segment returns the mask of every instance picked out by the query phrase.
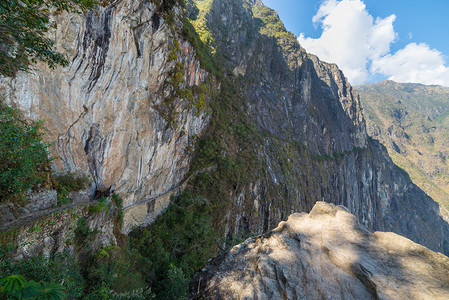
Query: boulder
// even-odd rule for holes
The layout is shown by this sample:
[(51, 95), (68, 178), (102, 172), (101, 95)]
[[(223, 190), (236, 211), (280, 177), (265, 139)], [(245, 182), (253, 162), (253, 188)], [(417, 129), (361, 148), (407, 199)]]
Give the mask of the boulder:
[(289, 216), (288, 221), (280, 223), (278, 227), (266, 234), (247, 240), (243, 243), (233, 247), (230, 251), (214, 259), (200, 272), (196, 274), (191, 284), (191, 298), (196, 299), (449, 299), (449, 258), (439, 253), (434, 252), (403, 237), (389, 232), (371, 232), (359, 224), (356, 217), (344, 207), (318, 201), (309, 214), (303, 213), (295, 213)]

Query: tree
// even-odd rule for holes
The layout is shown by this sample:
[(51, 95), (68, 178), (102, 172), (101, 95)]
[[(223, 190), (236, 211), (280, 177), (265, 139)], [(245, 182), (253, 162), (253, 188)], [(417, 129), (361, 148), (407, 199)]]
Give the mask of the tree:
[(31, 188), (39, 184), (46, 182), (51, 169), (51, 159), (50, 154), (47, 149), (47, 144), (44, 139), (41, 124), (33, 122), (26, 121), (18, 109), (5, 105), (0, 96), (0, 202), (13, 199), (20, 200), (24, 198), (25, 193)]
[(48, 30), (55, 25), (50, 25), (50, 13), (59, 13), (65, 11), (69, 12), (80, 13), (93, 7), (97, 2), (96, 0), (2, 0), (0, 3), (0, 75), (14, 77), (19, 70), (30, 71), (30, 64), (39, 61), (46, 62), (51, 69), (59, 65), (68, 65), (65, 55), (54, 50), (54, 41), (50, 39), (47, 35)]

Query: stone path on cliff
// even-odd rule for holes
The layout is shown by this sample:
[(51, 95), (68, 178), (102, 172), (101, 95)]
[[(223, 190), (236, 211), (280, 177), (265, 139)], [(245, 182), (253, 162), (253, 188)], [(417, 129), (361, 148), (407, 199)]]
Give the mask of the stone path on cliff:
[(85, 201), (66, 204), (61, 206), (48, 209), (34, 212), (20, 217), (10, 222), (6, 223), (0, 225), (0, 231), (6, 231), (12, 228), (29, 224), (44, 216), (62, 211), (76, 207), (88, 204), (92, 204), (97, 201), (89, 199), (91, 200)]
[[(71, 203), (61, 206), (35, 212), (22, 216), (10, 222), (6, 223), (0, 225), (0, 232), (9, 230), (15, 227), (26, 225), (31, 223), (44, 216), (63, 211), (69, 209), (84, 205), (97, 203), (95, 200), (90, 199), (89, 201), (83, 201)], [(189, 179), (195, 176), (201, 172), (206, 172), (214, 169), (217, 166), (213, 166), (202, 170), (197, 171), (188, 176), (181, 181), (180, 182), (164, 192), (157, 195), (138, 202), (132, 203), (123, 207), (124, 211), (132, 207), (148, 203), (153, 201), (170, 193), (175, 192), (181, 188)]]
[(192, 174), (186, 177), (177, 184), (172, 187), (164, 192), (157, 195), (138, 202), (132, 203), (123, 207), (123, 210), (126, 210), (132, 207), (148, 203), (153, 201), (168, 194), (176, 191), (182, 187), (189, 179), (196, 176), (200, 173), (204, 172), (208, 172), (216, 169), (218, 167), (216, 166), (212, 166), (207, 168), (193, 172)]
[[(72, 203), (61, 206), (35, 212), (22, 216), (10, 222), (6, 223), (0, 225), (0, 231), (6, 231), (15, 227), (26, 225), (31, 223), (44, 216), (63, 211), (72, 208), (89, 204), (93, 204), (97, 202), (94, 200)], [(187, 180), (183, 180), (177, 185), (160, 194), (135, 203), (132, 203), (128, 205), (123, 207), (123, 210), (126, 210), (132, 207), (143, 204), (148, 203), (168, 194), (175, 191), (181, 187)]]
[(162, 193), (152, 197), (148, 198), (144, 200), (129, 204), (129, 205), (123, 207), (123, 210), (126, 210), (132, 207), (148, 203), (153, 201), (157, 199), (170, 193), (174, 192), (180, 188), (185, 182), (187, 180), (184, 180), (180, 183)]

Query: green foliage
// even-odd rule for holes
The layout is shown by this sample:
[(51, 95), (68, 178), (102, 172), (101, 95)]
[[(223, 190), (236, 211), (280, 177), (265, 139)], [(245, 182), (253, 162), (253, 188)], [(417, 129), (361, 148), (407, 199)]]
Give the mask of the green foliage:
[(41, 123), (37, 123), (26, 121), (18, 109), (7, 106), (0, 101), (0, 202), (13, 199), (19, 200), (23, 200), (27, 191), (41, 184), (47, 183), (51, 170), (50, 166), (51, 158), (47, 148), (47, 143), (45, 142)]
[[(76, 261), (74, 257), (66, 253), (56, 254), (50, 258), (45, 258), (41, 256), (27, 259), (15, 260), (12, 256), (12, 249), (6, 250), (0, 248), (0, 278), (9, 277), (5, 279), (0, 279), (0, 287), (7, 285), (11, 291), (18, 291), (20, 287), (26, 287), (28, 283), (25, 278), (32, 279), (28, 282), (33, 282), (33, 289), (29, 289), (27, 294), (34, 297), (22, 299), (66, 299), (66, 297), (57, 298), (64, 290), (70, 299), (152, 299), (154, 295), (144, 279), (143, 274), (139, 272), (139, 268), (145, 268), (145, 264), (137, 251), (124, 247), (111, 246), (102, 249), (92, 254), (84, 253), (80, 261)], [(0, 293), (6, 290), (0, 288)]]
[(116, 206), (118, 210), (118, 213), (115, 220), (116, 224), (116, 225), (120, 225), (120, 228), (123, 221), (124, 216), (123, 207), (123, 199), (119, 197), (119, 195), (114, 193), (112, 196), (112, 200)]
[(28, 299), (43, 300), (53, 300), (66, 299), (67, 297), (64, 287), (61, 285), (56, 283), (52, 283), (42, 282), (38, 283), (30, 281), (25, 289), (25, 299), (30, 298)]
[(52, 175), (50, 162), (51, 164), (52, 159), (48, 150), (48, 145), (45, 140), (41, 122), (32, 122), (26, 120), (18, 109), (10, 107), (0, 101), (0, 201), (17, 200), (24, 201), (26, 192), (33, 188), (38, 188), (39, 185), (49, 185), (51, 179), (53, 186), (58, 191), (58, 205), (69, 203), (67, 196), (71, 191), (79, 191), (85, 188), (88, 182), (88, 178), (81, 174), (68, 173), (66, 174)]
[(276, 11), (273, 10), (265, 6), (254, 6), (253, 10), (255, 16), (263, 21), (263, 25), (260, 29), (261, 33), (270, 36), (272, 36), (279, 39), (284, 38), (289, 38), (290, 36), (286, 30)]
[[(64, 293), (71, 296), (71, 298), (76, 299), (81, 297), (83, 288), (85, 283), (83, 278), (80, 273), (80, 268), (71, 257), (65, 254), (56, 254), (52, 259), (47, 259), (41, 256), (24, 260), (14, 260), (11, 255), (11, 250), (0, 249), (0, 279), (0, 286), (4, 286), (5, 281), (13, 280), (25, 282), (25, 285), (16, 282), (15, 286), (28, 287), (27, 292), (22, 294), (34, 297), (23, 299), (64, 299), (67, 297), (56, 298)], [(26, 277), (31, 281), (26, 281)], [(31, 283), (32, 286), (27, 286)]]
[(197, 58), (200, 62), (202, 68), (203, 68), (212, 74), (218, 79), (221, 79), (223, 75), (221, 67), (221, 64), (216, 63), (208, 45), (204, 43), (189, 19), (185, 18), (183, 22), (183, 26), (182, 31), (183, 35), (192, 45), (196, 51)]
[(208, 48), (208, 52), (215, 56), (216, 52), (216, 47), (213, 35), (212, 34), (207, 25), (207, 20), (206, 16), (210, 11), (212, 6), (213, 0), (193, 0), (194, 5), (198, 8), (198, 14), (194, 20), (191, 20), (193, 24), (194, 28), (200, 39)]
[(213, 96), (213, 92), (211, 86), (207, 84), (202, 84), (199, 86), (188, 87), (184, 79), (185, 73), (185, 69), (183, 63), (178, 60), (179, 54), (181, 50), (179, 43), (175, 38), (169, 54), (168, 62), (176, 62), (172, 70), (170, 71), (169, 76), (164, 85), (164, 90), (169, 91), (170, 95), (164, 99), (161, 106), (155, 107), (167, 123), (166, 128), (172, 128), (176, 129), (178, 125), (176, 121), (177, 114), (176, 113), (176, 107), (178, 100), (183, 101), (189, 111), (193, 109), (196, 116), (207, 110), (209, 101)]
[(112, 292), (110, 295), (111, 299), (116, 300), (141, 300), (143, 299), (150, 300), (155, 298), (155, 296), (152, 292), (150, 288), (146, 287), (145, 288), (141, 288), (137, 289), (127, 292), (120, 293)]
[(185, 275), (182, 269), (177, 267), (170, 263), (167, 275), (167, 277), (162, 280), (161, 285), (161, 292), (157, 296), (158, 299), (188, 299), (188, 285), (190, 280)]
[(101, 212), (105, 210), (110, 208), (110, 203), (108, 203), (107, 198), (103, 196), (104, 197), (100, 197), (95, 204), (90, 205), (88, 209), (90, 215), (95, 214), (96, 214)]
[(59, 300), (67, 298), (64, 287), (57, 283), (50, 283), (42, 281), (38, 283), (34, 281), (28, 281), (21, 275), (10, 275), (0, 279), (0, 293), (5, 295), (9, 298), (16, 299), (43, 300)]
[(131, 250), (127, 247), (123, 248), (116, 246), (111, 246), (102, 249), (90, 257), (85, 265), (85, 273), (86, 278), (89, 283), (89, 287), (87, 291), (87, 299), (109, 299), (114, 298), (119, 299), (124, 296), (119, 294), (133, 293), (138, 294), (138, 290), (142, 294), (149, 296), (151, 295), (141, 273), (137, 271), (138, 267), (142, 267), (140, 255), (135, 250)]
[(80, 218), (77, 223), (77, 227), (75, 230), (75, 239), (78, 245), (82, 246), (83, 245), (87, 246), (90, 241), (92, 241), (97, 232), (96, 230), (92, 230), (89, 225), (87, 220), (84, 218)]
[(9, 275), (11, 276), (7, 276), (0, 279), (0, 292), (5, 293), (11, 295), (17, 295), (22, 292), (22, 290), (26, 287), (27, 283), (26, 279), (21, 275)]
[[(207, 135), (203, 136), (198, 142), (197, 149), (192, 166), (192, 171), (199, 171), (212, 166), (217, 166), (216, 171), (208, 171), (207, 174), (200, 174), (193, 183), (198, 193), (207, 197), (211, 200), (215, 200), (219, 201), (219, 197), (231, 188), (242, 185), (254, 179), (257, 174), (260, 164), (257, 158), (254, 145), (261, 144), (260, 136), (243, 111), (241, 105), (243, 98), (239, 91), (240, 81), (223, 80), (220, 93), (212, 104), (212, 115)], [(216, 198), (211, 199), (211, 190), (215, 192)]]
[(54, 186), (57, 191), (58, 206), (70, 203), (70, 199), (67, 197), (70, 192), (75, 191), (79, 191), (85, 189), (87, 185), (89, 180), (84, 174), (69, 173), (63, 174), (59, 174), (54, 176), (53, 181)]
[(55, 26), (50, 24), (50, 12), (56, 9), (57, 12), (67, 11), (80, 13), (82, 11), (93, 7), (96, 2), (95, 0), (9, 0), (0, 2), (0, 75), (7, 76), (14, 76), (20, 70), (29, 70), (29, 65), (38, 61), (46, 62), (51, 69), (59, 65), (67, 65), (68, 62), (64, 55), (54, 50), (54, 42), (48, 36), (49, 29)]
[(152, 290), (156, 293), (156, 299), (184, 299), (187, 295), (189, 278), (204, 265), (207, 259), (213, 256), (217, 250), (216, 231), (213, 225), (211, 216), (214, 206), (203, 197), (193, 197), (188, 192), (179, 196), (176, 200), (153, 224), (144, 229), (138, 229), (130, 234), (130, 244), (131, 248), (138, 250), (146, 263), (141, 270), (151, 281)]
[(287, 57), (290, 67), (295, 66), (299, 58), (300, 52), (300, 47), (298, 43), (294, 34), (289, 31), (287, 31), (284, 25), (278, 16), (277, 12), (265, 6), (256, 5), (252, 7), (254, 17), (260, 20), (261, 25), (259, 30), (261, 34), (274, 38), (279, 47), (283, 50), (283, 54)]

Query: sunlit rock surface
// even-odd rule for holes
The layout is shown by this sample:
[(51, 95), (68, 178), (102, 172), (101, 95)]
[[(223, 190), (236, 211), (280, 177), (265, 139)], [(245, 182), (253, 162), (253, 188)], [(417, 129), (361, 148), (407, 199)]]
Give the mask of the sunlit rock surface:
[(342, 206), (318, 202), (309, 214), (301, 213), (292, 214), (286, 222), (281, 222), (277, 228), (264, 235), (249, 239), (243, 243), (234, 247), (227, 253), (211, 261), (201, 272), (197, 273), (191, 285), (192, 297), (196, 299), (449, 299), (449, 258), (439, 253), (434, 252), (403, 237), (389, 232), (370, 232), (358, 223), (357, 219)]
[(390, 231), (404, 236), (433, 250), (449, 254), (449, 226), (440, 216), (438, 205), (411, 181), (409, 177), (392, 162), (384, 146), (367, 136), (362, 107), (358, 95), (337, 65), (320, 61), (318, 57), (308, 53), (298, 44), (294, 35), (286, 31), (276, 12), (272, 11), (257, 0), (214, 0), (206, 14), (207, 23), (217, 48), (223, 53), (225, 65), (243, 77), (245, 101), (244, 105), (248, 116), (263, 138), (263, 143), (253, 145), (262, 168), (254, 175), (252, 184), (239, 186), (230, 192), (231, 204), (226, 215), (226, 236), (237, 236), (249, 233), (261, 233), (269, 231), (293, 212), (310, 211), (318, 200), (345, 206), (354, 214), (362, 225), (372, 231)]
[[(440, 217), (438, 205), (413, 183), (407, 175), (393, 164), (384, 146), (368, 138), (359, 97), (336, 65), (323, 62), (303, 49), (292, 34), (287, 32), (275, 12), (263, 6), (260, 0), (239, 0), (187, 1), (205, 16), (199, 32), (206, 42), (212, 42), (220, 57), (216, 64), (222, 71), (217, 78), (224, 77), (239, 83), (233, 87), (244, 119), (254, 127), (257, 137), (248, 135), (241, 138), (253, 141), (250, 147), (255, 157), (251, 174), (244, 174), (249, 182), (225, 182), (226, 191), (209, 190), (205, 198), (226, 202), (225, 208), (217, 213), (214, 223), (218, 224), (221, 239), (231, 240), (249, 234), (258, 234), (269, 231), (294, 211), (310, 211), (318, 200), (346, 206), (363, 225), (371, 230), (391, 231), (405, 236), (436, 251), (449, 253), (449, 225)], [(0, 80), (10, 104), (16, 104), (32, 119), (44, 119), (48, 142), (52, 143), (52, 152), (59, 170), (85, 172), (94, 182), (91, 192), (117, 192), (124, 200), (124, 231), (129, 232), (133, 226), (151, 223), (170, 203), (171, 195), (181, 191), (191, 164), (197, 139), (204, 133), (213, 115), (208, 112), (212, 107), (199, 114), (189, 108), (188, 100), (180, 99), (175, 100), (175, 126), (170, 126), (160, 111), (173, 92), (168, 86), (177, 62), (183, 65), (184, 72), (179, 84), (180, 89), (205, 83), (213, 87), (214, 79), (200, 67), (193, 48), (182, 36), (184, 23), (182, 7), (175, 5), (170, 23), (165, 20), (160, 10), (161, 1), (118, 0), (83, 16), (62, 14), (53, 16), (58, 28), (52, 34), (59, 49), (68, 54), (70, 66), (51, 70), (42, 65), (37, 65), (33, 74), (21, 74), (14, 80)], [(229, 159), (229, 150), (236, 145), (221, 145), (220, 155)], [(179, 43), (180, 52), (171, 59), (176, 39)], [(13, 220), (12, 209), (8, 208), (3, 219)], [(194, 12), (187, 15), (193, 23), (199, 15)], [(207, 178), (209, 168), (197, 172)]]
[[(61, 171), (80, 171), (90, 175), (94, 184), (93, 190), (116, 192), (123, 197), (125, 210), (125, 230), (149, 222), (168, 206), (170, 193), (176, 191), (189, 168), (191, 157), (189, 150), (208, 122), (207, 111), (197, 114), (186, 106), (185, 101), (178, 101), (175, 106), (175, 126), (170, 126), (158, 110), (172, 91), (165, 84), (171, 75), (176, 63), (181, 62), (184, 68), (182, 88), (202, 84), (209, 78), (207, 73), (201, 69), (194, 50), (174, 28), (182, 28), (182, 9), (178, 6), (174, 7), (174, 24), (167, 24), (156, 4), (151, 1), (113, 1), (107, 8), (100, 7), (84, 16), (62, 14), (54, 16), (57, 28), (51, 37), (56, 39), (59, 50), (67, 54), (70, 61), (69, 67), (51, 70), (42, 64), (35, 66), (32, 73), (19, 75), (14, 81), (3, 80), (3, 88), (8, 97), (9, 103), (14, 103), (30, 117), (45, 120), (46, 138), (52, 145), (53, 156), (61, 158), (55, 161)], [(174, 59), (169, 57), (175, 46), (175, 39), (179, 44), (180, 50)]]

